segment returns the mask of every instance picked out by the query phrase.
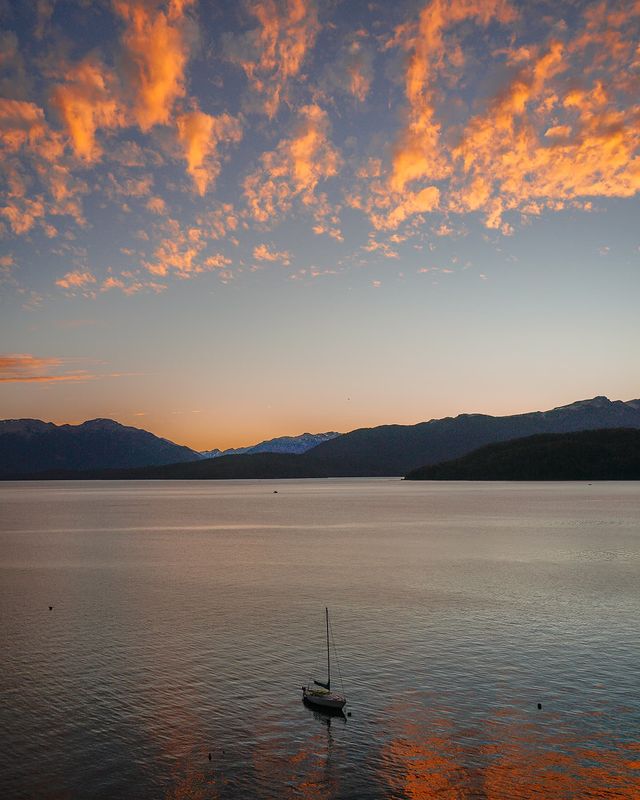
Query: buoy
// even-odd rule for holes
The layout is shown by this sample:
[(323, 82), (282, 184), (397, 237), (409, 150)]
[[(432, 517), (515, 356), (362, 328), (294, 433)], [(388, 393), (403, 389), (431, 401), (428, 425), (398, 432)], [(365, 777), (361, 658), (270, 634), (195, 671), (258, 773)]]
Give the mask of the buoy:
[(347, 716), (350, 717), (352, 716), (351, 712), (347, 712)]
[(542, 704), (540, 703), (537, 704), (538, 710), (541, 710), (542, 708)]
[(53, 610), (53, 606), (50, 605), (49, 608), (50, 611)]
[(276, 494), (279, 492), (276, 490), (274, 490), (273, 493)]

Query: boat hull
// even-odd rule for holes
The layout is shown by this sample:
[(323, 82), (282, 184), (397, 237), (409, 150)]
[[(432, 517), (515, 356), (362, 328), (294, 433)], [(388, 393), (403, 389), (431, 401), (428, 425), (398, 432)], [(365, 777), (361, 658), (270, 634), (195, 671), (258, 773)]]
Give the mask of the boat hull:
[(303, 688), (303, 700), (307, 703), (317, 708), (331, 710), (342, 710), (346, 702), (346, 698), (340, 695), (330, 692), (316, 692)]

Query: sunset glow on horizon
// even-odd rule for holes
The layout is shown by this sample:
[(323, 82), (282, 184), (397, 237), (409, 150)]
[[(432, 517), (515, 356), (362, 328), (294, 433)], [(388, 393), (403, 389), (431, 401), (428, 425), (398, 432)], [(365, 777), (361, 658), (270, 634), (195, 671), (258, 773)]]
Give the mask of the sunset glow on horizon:
[(506, 0), (434, 0), (393, 4), (262, 0), (237, 4), (182, 0), (106, 0), (98, 3), (44, 0), (1, 5), (0, 128), (3, 197), (0, 203), (0, 418), (34, 417), (60, 423), (106, 416), (199, 449), (241, 446), (277, 436), (419, 421), (466, 412), (505, 414), (542, 410), (596, 395), (625, 400), (640, 397), (638, 298), (640, 294), (640, 1), (510, 3)]

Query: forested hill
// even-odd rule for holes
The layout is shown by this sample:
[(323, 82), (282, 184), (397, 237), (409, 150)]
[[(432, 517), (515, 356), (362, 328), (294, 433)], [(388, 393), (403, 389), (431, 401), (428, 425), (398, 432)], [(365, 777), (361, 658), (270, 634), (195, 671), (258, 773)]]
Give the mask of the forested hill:
[(485, 446), (461, 458), (438, 464), (426, 466), (411, 472), (406, 476), (406, 480), (497, 480), (501, 481), (572, 480), (640, 480), (640, 429), (604, 429), (560, 434), (538, 435)]

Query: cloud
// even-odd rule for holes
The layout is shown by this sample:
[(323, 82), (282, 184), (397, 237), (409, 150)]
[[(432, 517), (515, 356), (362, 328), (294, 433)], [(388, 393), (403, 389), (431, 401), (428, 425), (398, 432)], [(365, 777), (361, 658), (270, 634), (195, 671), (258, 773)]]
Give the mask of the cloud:
[(31, 102), (4, 98), (0, 98), (0, 134), (2, 145), (6, 150), (15, 152), (28, 143), (32, 145), (46, 134), (48, 127), (45, 120), (43, 109)]
[(41, 196), (33, 199), (27, 198), (17, 198), (9, 203), (5, 206), (0, 208), (0, 215), (4, 216), (8, 221), (14, 233), (18, 235), (29, 232), (33, 228), (34, 224), (44, 216), (45, 212), (45, 207)]
[(68, 67), (64, 71), (64, 83), (57, 85), (52, 92), (52, 103), (59, 113), (68, 131), (75, 154), (89, 162), (94, 161), (102, 155), (102, 148), (96, 141), (97, 128), (114, 128), (122, 125), (124, 121), (124, 113), (117, 96), (116, 77), (95, 57), (88, 57), (79, 63)]
[(163, 277), (173, 273), (180, 278), (187, 279), (208, 271), (217, 270), (232, 263), (230, 259), (221, 254), (215, 254), (207, 257), (203, 255), (207, 245), (207, 234), (197, 227), (185, 228), (175, 219), (169, 218), (158, 228), (164, 234), (155, 247), (152, 259), (142, 261), (142, 264), (151, 275)]
[(172, 269), (181, 277), (190, 277), (195, 273), (202, 272), (203, 268), (197, 260), (202, 248), (200, 245), (189, 245), (183, 240), (177, 241), (171, 237), (161, 241), (157, 246), (154, 252), (153, 261), (143, 262), (147, 270), (152, 274), (158, 276), (167, 276)]
[(390, 259), (399, 259), (399, 253), (395, 250), (386, 242), (377, 241), (373, 238), (370, 238), (366, 245), (363, 246), (363, 250), (369, 253), (379, 252), (384, 257)]
[(144, 290), (148, 290), (159, 293), (167, 289), (167, 285), (152, 281), (142, 280), (138, 278), (136, 273), (124, 271), (117, 277), (111, 274), (101, 282), (100, 291), (105, 292), (116, 289), (121, 291), (126, 295), (132, 295)]
[(208, 270), (221, 270), (228, 266), (232, 263), (232, 260), (219, 253), (205, 258), (203, 264), (204, 268)]
[(96, 278), (90, 271), (75, 271), (67, 272), (64, 277), (55, 281), (56, 285), (68, 289), (83, 289), (97, 282)]
[(191, 42), (187, 27), (186, 9), (194, 0), (172, 1), (165, 12), (157, 0), (113, 0), (113, 9), (126, 25), (122, 36), (123, 56), (123, 70), (128, 88), (132, 94), (131, 112), (142, 132), (148, 132), (155, 124), (169, 124), (175, 102), (185, 96), (185, 72), (190, 52)]
[(199, 110), (195, 110), (182, 115), (177, 118), (178, 139), (183, 148), (185, 158), (187, 162), (187, 170), (194, 182), (198, 194), (203, 196), (209, 186), (218, 176), (221, 166), (218, 157), (218, 146), (223, 143), (237, 143), (242, 138), (242, 130), (239, 120), (226, 113), (216, 116), (212, 116)]
[(291, 254), (287, 251), (283, 251), (271, 250), (267, 244), (262, 243), (254, 247), (253, 252), (254, 259), (262, 261), (275, 262), (280, 262), (285, 266), (289, 266), (291, 262)]
[(340, 154), (329, 139), (330, 125), (327, 113), (315, 103), (300, 108), (299, 119), (292, 137), (281, 140), (276, 150), (265, 152), (261, 157), (261, 168), (247, 177), (244, 183), (244, 190), (251, 215), (259, 222), (266, 222), (282, 214), (287, 214), (292, 208), (294, 201), (311, 210), (317, 209), (323, 198), (315, 193), (320, 182), (337, 175), (341, 160)]
[(230, 232), (237, 230), (239, 223), (239, 218), (235, 211), (234, 206), (230, 203), (221, 203), (216, 209), (209, 209), (203, 213), (198, 214), (196, 221), (203, 234), (208, 238), (216, 240), (230, 236)]
[(48, 368), (60, 366), (64, 361), (59, 358), (47, 358), (39, 357), (29, 354), (0, 354), (0, 372), (4, 374), (39, 370), (43, 368)]
[(579, 198), (602, 197), (631, 197), (640, 189), (640, 137), (638, 133), (638, 108), (623, 100), (627, 80), (623, 62), (611, 69), (606, 87), (596, 76), (590, 88), (577, 88), (574, 76), (580, 64), (584, 76), (590, 73), (585, 60), (589, 53), (577, 48), (575, 42), (551, 41), (546, 47), (532, 53), (531, 60), (522, 67), (503, 91), (488, 105), (487, 110), (471, 119), (453, 153), (460, 175), (452, 185), (450, 208), (459, 212), (481, 209), (486, 212), (487, 227), (509, 230), (503, 220), (504, 212), (517, 209), (538, 215), (542, 206), (556, 211)]
[[(404, 125), (393, 147), (389, 169), (385, 172), (376, 171), (363, 189), (350, 192), (347, 197), (348, 204), (365, 212), (376, 230), (395, 229), (412, 216), (442, 209), (442, 190), (436, 183), (449, 179), (454, 172), (451, 157), (442, 138), (442, 125), (437, 115), (438, 76), (447, 67), (447, 59), (454, 60), (458, 71), (463, 62), (460, 47), (444, 41), (447, 29), (468, 19), (486, 27), (493, 19), (505, 23), (512, 21), (516, 15), (506, 0), (454, 0), (450, 2), (433, 0), (423, 7), (416, 22), (408, 22), (399, 26), (385, 48), (400, 46), (408, 53), (404, 76), (404, 87), (408, 104)], [(367, 168), (364, 172), (365, 181), (370, 173)]]
[(5, 279), (5, 280), (10, 277), (16, 264), (14, 254), (7, 254), (0, 257), (0, 280)]
[[(134, 292), (165, 285), (157, 276), (191, 277), (214, 269), (217, 277), (232, 264), (269, 263), (269, 255), (293, 261), (288, 244), (278, 253), (268, 228), (303, 217), (314, 234), (333, 238), (327, 243), (341, 269), (369, 253), (373, 259), (394, 258), (400, 242), (418, 236), (425, 247), (439, 236), (464, 235), (467, 217), (503, 234), (556, 210), (603, 208), (598, 198), (632, 198), (640, 190), (640, 109), (637, 90), (639, 4), (628, 0), (548, 5), (544, 15), (528, 4), (493, 0), (420, 0), (397, 11), (403, 21), (384, 44), (384, 20), (368, 6), (369, 33), (352, 30), (348, 4), (322, 5), (323, 33), (316, 4), (304, 0), (251, 0), (232, 14), (200, 5), (203, 18), (245, 31), (225, 38), (221, 55), (217, 30), (208, 31), (210, 47), (198, 49), (195, 3), (164, 0), (111, 0), (106, 4), (60, 4), (35, 1), (26, 27), (0, 35), (0, 140), (3, 198), (0, 202), (0, 236), (24, 238), (18, 274), (31, 275), (52, 256), (50, 282), (69, 292), (92, 295), (100, 291)], [(113, 252), (139, 238), (137, 251), (128, 256), (135, 276), (99, 271), (88, 258), (64, 249), (74, 238), (88, 250), (106, 229), (122, 231)], [(342, 223), (361, 215), (342, 211), (345, 205), (360, 211), (368, 227), (354, 239), (357, 252), (344, 256)], [(99, 36), (83, 41), (72, 26), (76, 13), (103, 24), (108, 8), (114, 15)], [(222, 55), (242, 68), (261, 118), (242, 113), (244, 98), (237, 96), (244, 74), (218, 59)], [(236, 162), (227, 183), (220, 171), (232, 155)]]
[(154, 196), (149, 199), (146, 204), (146, 208), (154, 214), (163, 215), (167, 214), (167, 208), (164, 199), (158, 196)]
[[(357, 173), (358, 182), (345, 194), (347, 204), (364, 212), (376, 230), (391, 230), (435, 211), (460, 214), (481, 212), (486, 226), (510, 236), (514, 226), (504, 218), (510, 212), (539, 216), (544, 209), (559, 211), (571, 204), (587, 208), (593, 197), (632, 197), (640, 188), (640, 113), (631, 76), (638, 65), (636, 26), (640, 8), (636, 3), (586, 5), (583, 17), (575, 20), (572, 27), (551, 24), (548, 38), (526, 46), (518, 44), (492, 52), (506, 64), (494, 95), (476, 99), (467, 116), (458, 83), (471, 79), (464, 69), (469, 59), (472, 68), (487, 60), (485, 39), (480, 53), (478, 39), (471, 41), (465, 21), (486, 28), (491, 22), (506, 26), (518, 20), (511, 4), (497, 0), (480, 3), (473, 0), (433, 0), (423, 7), (416, 21), (399, 26), (386, 48), (399, 46), (408, 54), (404, 74), (406, 115), (387, 164), (370, 158)], [(512, 27), (512, 42), (518, 31)], [(498, 70), (499, 62), (489, 66)]]
[(56, 375), (56, 370), (63, 369), (70, 360), (56, 357), (40, 357), (29, 354), (0, 354), (0, 383), (46, 383), (63, 381), (70, 382), (76, 382), (92, 380), (101, 377), (117, 377), (116, 372), (111, 376), (92, 374), (84, 370), (76, 370)]
[(485, 27), (494, 19), (503, 23), (511, 22), (516, 16), (509, 3), (504, 0), (434, 0), (423, 7), (416, 25), (406, 24), (397, 29), (393, 42), (402, 46), (409, 54), (405, 75), (405, 92), (409, 105), (406, 123), (395, 146), (389, 183), (391, 191), (402, 192), (408, 183), (421, 179), (436, 180), (449, 176), (451, 168), (441, 149), (441, 125), (436, 116), (436, 74), (444, 67), (447, 48), (444, 38), (445, 31), (450, 27), (465, 20), (472, 20)]
[(300, 74), (303, 63), (309, 51), (313, 49), (317, 35), (320, 29), (315, 2), (311, 0), (257, 0), (246, 5), (248, 11), (259, 22), (259, 27), (239, 36), (227, 36), (224, 41), (224, 52), (228, 60), (242, 68), (246, 75), (252, 91), (260, 98), (260, 109), (272, 119), (277, 112), (282, 101), (287, 101), (289, 82)]

